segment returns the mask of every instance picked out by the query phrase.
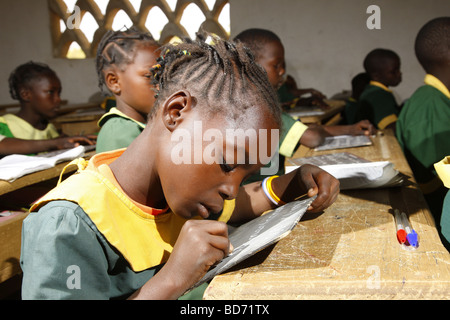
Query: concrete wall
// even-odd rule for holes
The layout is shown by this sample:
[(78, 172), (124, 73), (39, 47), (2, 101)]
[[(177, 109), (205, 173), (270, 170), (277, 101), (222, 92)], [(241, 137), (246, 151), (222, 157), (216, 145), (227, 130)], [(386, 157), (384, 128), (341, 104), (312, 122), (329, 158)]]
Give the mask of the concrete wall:
[[(362, 61), (367, 52), (376, 47), (390, 48), (398, 53), (402, 60), (403, 81), (395, 90), (400, 100), (407, 98), (422, 82), (424, 74), (414, 55), (413, 44), (417, 31), (426, 21), (437, 16), (450, 15), (450, 1), (445, 0), (270, 0), (231, 0), (231, 30), (232, 36), (247, 28), (256, 27), (271, 29), (280, 36), (285, 46), (288, 71), (302, 87), (313, 87), (330, 96), (345, 89), (350, 89), (350, 79), (362, 69)], [(96, 74), (93, 59), (77, 60), (58, 59), (53, 58), (49, 23), (49, 14), (46, 0), (0, 0), (0, 7), (0, 104), (15, 103), (9, 96), (7, 79), (11, 71), (18, 65), (30, 60), (48, 63), (60, 76), (63, 87), (62, 99), (68, 99), (70, 103), (80, 103), (85, 102), (98, 91)], [(381, 7), (381, 30), (369, 30), (366, 26), (366, 20), (370, 15), (365, 12), (370, 4), (375, 4)]]

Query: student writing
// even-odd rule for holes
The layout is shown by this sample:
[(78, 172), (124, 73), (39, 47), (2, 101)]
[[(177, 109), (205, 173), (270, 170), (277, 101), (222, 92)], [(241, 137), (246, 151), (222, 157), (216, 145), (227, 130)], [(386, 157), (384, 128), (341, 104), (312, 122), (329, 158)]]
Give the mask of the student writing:
[[(277, 145), (272, 145), (271, 134), (277, 135), (281, 122), (277, 97), (264, 72), (254, 61), (249, 51), (239, 45), (216, 38), (212, 46), (201, 39), (197, 41), (187, 40), (174, 46), (168, 45), (162, 49), (163, 56), (152, 70), (158, 86), (158, 97), (150, 114), (149, 121), (141, 134), (127, 148), (94, 155), (86, 169), (68, 178), (36, 204), (24, 223), (21, 260), (23, 273), (22, 297), (26, 299), (48, 298), (57, 299), (81, 298), (88, 299), (130, 298), (135, 299), (176, 299), (198, 281), (212, 265), (227, 255), (230, 249), (225, 222), (239, 222), (249, 220), (276, 206), (266, 196), (260, 182), (241, 187), (241, 182), (263, 166), (262, 149), (270, 155), (274, 153)], [(271, 185), (274, 193), (286, 203), (302, 195), (317, 196), (309, 208), (309, 212), (318, 212), (331, 205), (339, 193), (339, 182), (320, 168), (308, 165), (288, 174), (274, 178)], [(266, 130), (267, 135), (256, 135), (257, 143), (250, 143), (249, 139), (227, 139), (227, 132), (239, 129), (258, 132)], [(186, 162), (174, 163), (180, 155), (180, 142), (189, 152), (193, 136), (206, 136)], [(77, 266), (82, 274), (79, 291), (67, 287), (67, 269), (73, 265)], [(212, 157), (214, 161), (193, 162), (198, 153)], [(251, 147), (264, 145), (268, 148), (259, 147), (256, 155), (251, 152)], [(209, 139), (212, 133), (225, 138)], [(245, 154), (244, 161), (237, 161), (239, 154)], [(201, 132), (197, 130), (199, 123), (203, 124)]]

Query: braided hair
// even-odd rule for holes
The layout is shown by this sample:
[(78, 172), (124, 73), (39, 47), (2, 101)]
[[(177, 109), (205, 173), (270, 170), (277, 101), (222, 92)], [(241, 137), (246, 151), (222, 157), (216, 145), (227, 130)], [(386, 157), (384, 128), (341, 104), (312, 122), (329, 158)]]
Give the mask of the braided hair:
[(217, 37), (212, 37), (212, 44), (207, 44), (205, 36), (198, 34), (196, 40), (186, 39), (175, 45), (168, 44), (161, 49), (163, 55), (157, 60), (158, 64), (151, 69), (154, 83), (158, 89), (157, 98), (154, 107), (150, 112), (149, 119), (155, 114), (164, 100), (173, 93), (181, 88), (187, 88), (196, 94), (208, 108), (207, 115), (213, 116), (219, 113), (224, 115), (231, 119), (236, 120), (256, 106), (265, 106), (279, 125), (281, 124), (280, 110), (276, 94), (269, 82), (265, 70), (255, 63), (253, 54), (241, 44), (237, 44), (223, 40)]
[(9, 86), (9, 91), (12, 99), (22, 101), (20, 94), (20, 90), (29, 85), (32, 80), (38, 79), (41, 77), (53, 76), (57, 78), (55, 71), (51, 69), (48, 65), (42, 63), (38, 63), (31, 61), (17, 67), (10, 75), (8, 80)]
[(133, 27), (125, 31), (108, 31), (103, 37), (98, 46), (96, 60), (96, 69), (99, 81), (98, 85), (102, 93), (107, 94), (104, 75), (103, 71), (108, 68), (114, 65), (121, 67), (124, 65), (132, 63), (138, 46), (152, 46), (160, 48), (158, 43), (149, 33), (144, 33)]

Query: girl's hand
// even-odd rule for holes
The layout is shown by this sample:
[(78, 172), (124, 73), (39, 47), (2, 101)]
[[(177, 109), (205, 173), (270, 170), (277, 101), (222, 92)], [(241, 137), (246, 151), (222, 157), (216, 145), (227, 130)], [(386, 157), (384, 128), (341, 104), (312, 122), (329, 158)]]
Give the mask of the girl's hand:
[(340, 184), (338, 180), (325, 171), (316, 166), (306, 164), (296, 169), (298, 182), (304, 189), (309, 197), (317, 196), (317, 198), (313, 201), (308, 209), (311, 212), (318, 212), (322, 211), (331, 205), (336, 199), (340, 191), (339, 186)]

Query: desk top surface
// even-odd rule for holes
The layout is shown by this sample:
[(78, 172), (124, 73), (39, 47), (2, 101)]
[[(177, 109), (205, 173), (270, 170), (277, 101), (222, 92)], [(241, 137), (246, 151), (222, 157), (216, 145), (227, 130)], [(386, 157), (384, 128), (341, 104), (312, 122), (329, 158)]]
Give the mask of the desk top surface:
[[(450, 295), (450, 254), (441, 244), (434, 222), (423, 197), (414, 183), (406, 187), (342, 191), (335, 203), (321, 214), (307, 214), (287, 237), (245, 261), (230, 271), (214, 278), (205, 293), (204, 299), (409, 299), (448, 299)], [(299, 149), (294, 157), (318, 155), (333, 152), (349, 152), (372, 161), (390, 160), (398, 171), (412, 178), (411, 171), (395, 138), (391, 132), (373, 138), (373, 146), (316, 152), (303, 147)], [(407, 250), (397, 242), (393, 212), (394, 207), (407, 213), (411, 224), (419, 235), (419, 247), (414, 250)]]

